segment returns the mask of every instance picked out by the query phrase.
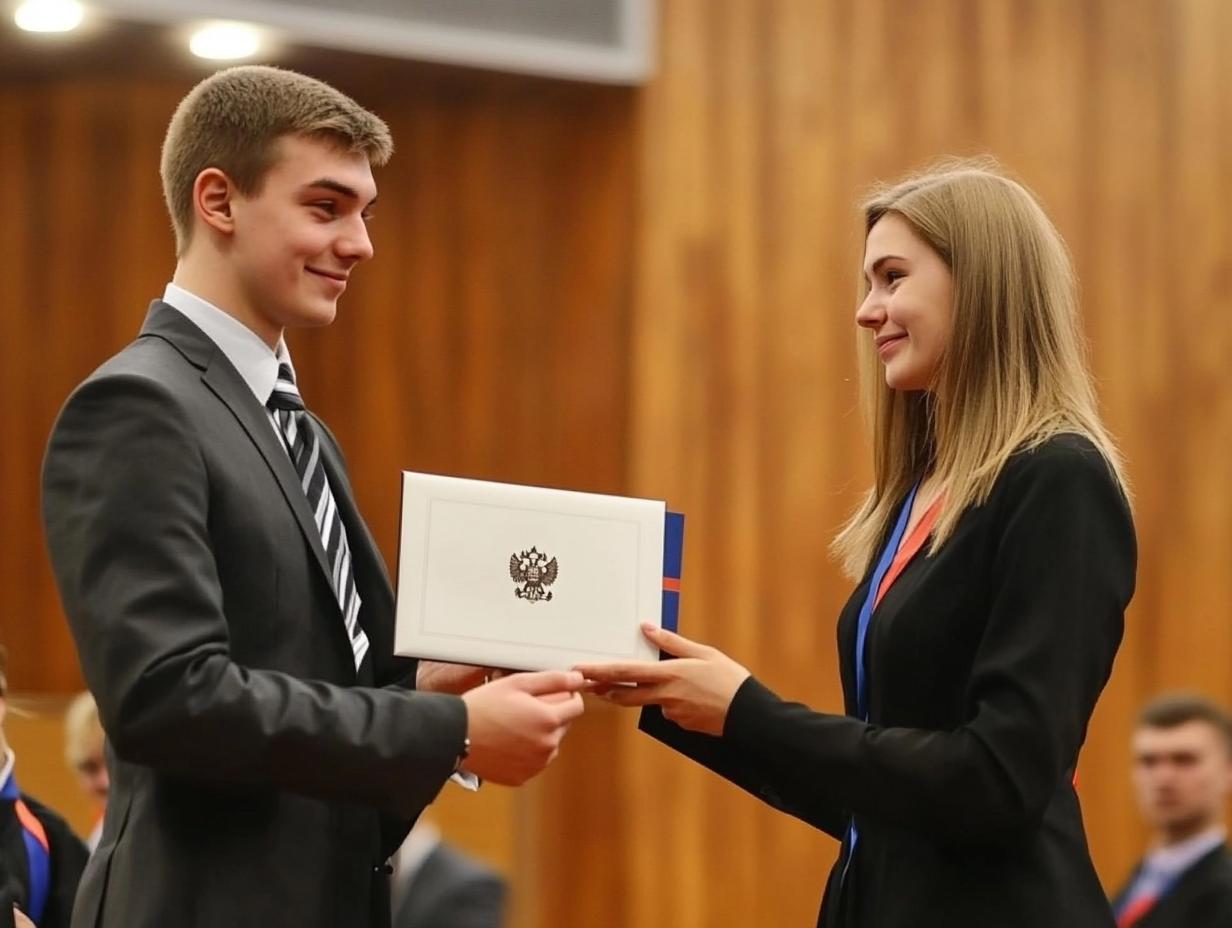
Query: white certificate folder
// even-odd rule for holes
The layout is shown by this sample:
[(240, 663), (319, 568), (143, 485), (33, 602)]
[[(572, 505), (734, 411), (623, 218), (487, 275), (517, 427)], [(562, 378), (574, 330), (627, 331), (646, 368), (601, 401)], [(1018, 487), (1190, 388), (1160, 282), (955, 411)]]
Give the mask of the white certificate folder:
[(395, 652), (401, 655), (517, 670), (566, 669), (578, 663), (612, 660), (656, 660), (659, 656), (640, 631), (642, 621), (676, 628), (683, 538), (683, 515), (667, 512), (665, 502), (403, 472)]

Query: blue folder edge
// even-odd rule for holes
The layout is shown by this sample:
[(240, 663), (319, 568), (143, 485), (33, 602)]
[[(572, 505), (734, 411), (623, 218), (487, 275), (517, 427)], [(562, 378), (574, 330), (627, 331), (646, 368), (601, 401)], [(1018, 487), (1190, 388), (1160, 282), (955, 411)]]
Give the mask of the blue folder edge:
[[(663, 576), (665, 580), (681, 581), (682, 564), (685, 516), (681, 513), (668, 511), (665, 516)], [(663, 593), (661, 624), (663, 628), (673, 632), (678, 631), (680, 595), (679, 590), (671, 590), (664, 588)]]

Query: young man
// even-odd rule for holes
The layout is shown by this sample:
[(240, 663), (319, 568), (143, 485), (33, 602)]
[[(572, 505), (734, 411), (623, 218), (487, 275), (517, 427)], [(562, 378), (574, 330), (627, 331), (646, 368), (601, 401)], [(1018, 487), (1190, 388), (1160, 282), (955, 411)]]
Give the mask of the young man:
[(1133, 739), (1133, 781), (1142, 813), (1154, 831), (1153, 846), (1112, 902), (1119, 928), (1232, 928), (1232, 860), (1227, 849), (1224, 809), (1232, 782), (1232, 721), (1221, 708), (1202, 698), (1179, 695), (1160, 698), (1143, 709)]
[(74, 913), (74, 928), (389, 926), (387, 860), (415, 818), (456, 769), (513, 786), (536, 774), (553, 757), (567, 724), (582, 711), (577, 673), (524, 674), (481, 685), (481, 670), (433, 665), (417, 665), (392, 657), (393, 596), (384, 565), (354, 502), (340, 451), (327, 428), (303, 408), (283, 331), (331, 323), (350, 274), (373, 253), (366, 222), (377, 194), (371, 168), (386, 161), (392, 146), (384, 123), (329, 86), (301, 75), (262, 66), (221, 71), (194, 88), (176, 110), (164, 142), (161, 176), (177, 239), (178, 265), (162, 301), (154, 301), (138, 339), (102, 366), (71, 395), (54, 428), (44, 467), (44, 520), (55, 573), (86, 677), (108, 735), (111, 790), (101, 841), (85, 872)]
[(507, 888), (500, 874), (445, 841), (433, 823), (425, 817), (418, 821), (391, 862), (394, 871), (391, 877), (392, 928), (501, 928), (505, 923)]

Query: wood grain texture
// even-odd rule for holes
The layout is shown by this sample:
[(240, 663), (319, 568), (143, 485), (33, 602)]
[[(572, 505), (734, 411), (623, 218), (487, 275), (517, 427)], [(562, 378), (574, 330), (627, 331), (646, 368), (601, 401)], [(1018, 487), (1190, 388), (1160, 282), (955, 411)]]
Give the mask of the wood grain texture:
[[(398, 467), (666, 498), (689, 515), (681, 628), (730, 652), (781, 693), (827, 711), (840, 708), (833, 622), (850, 588), (826, 553), (828, 542), (869, 478), (868, 451), (856, 404), (853, 311), (861, 242), (855, 205), (868, 185), (951, 154), (992, 153), (1038, 193), (1074, 251), (1092, 356), (1107, 417), (1129, 460), (1141, 546), (1139, 586), (1113, 679), (1096, 712), (1081, 763), (1083, 805), (1097, 867), (1106, 883), (1119, 882), (1145, 838), (1129, 794), (1127, 737), (1140, 702), (1161, 689), (1185, 685), (1232, 704), (1232, 496), (1226, 484), (1232, 441), (1232, 320), (1225, 282), (1232, 245), (1232, 67), (1221, 50), (1232, 30), (1232, 5), (1204, 0), (663, 0), (659, 75), (640, 93), (373, 63), (321, 72), (390, 120), (400, 151), (381, 174), (375, 262), (361, 270), (331, 331), (303, 333), (292, 342), (308, 401), (325, 415), (347, 448), (359, 498), (388, 557), (394, 555)], [(0, 199), (14, 220), (0, 223), (0, 416), (8, 439), (0, 444), (0, 633), (13, 651), (12, 684), (31, 691), (68, 692), (80, 681), (41, 547), (37, 500), (39, 457), (55, 411), (71, 386), (133, 334), (172, 266), (170, 239), (153, 168), (166, 119), (189, 82), (138, 75), (120, 80), (74, 75), (0, 87)], [(512, 876), (515, 927), (580, 924), (626, 928), (810, 925), (835, 844), (637, 735), (633, 716), (594, 706), (547, 775), (521, 794), (489, 787), (475, 799), (447, 789), (437, 813), (449, 833)]]
[[(290, 337), (305, 398), (330, 424), (346, 450), (358, 498), (388, 562), (396, 558), (400, 468), (619, 493), (626, 476), (630, 280), (634, 195), (634, 99), (630, 91), (384, 63), (323, 73), (389, 121), (399, 152), (377, 178), (382, 196), (372, 231), (378, 257), (358, 271), (333, 327)], [(76, 383), (136, 335), (150, 300), (160, 295), (175, 266), (170, 229), (161, 200), (157, 164), (165, 125), (191, 79), (74, 77), (0, 84), (0, 195), (12, 220), (0, 223), (0, 242), (8, 266), (0, 278), (0, 416), (7, 439), (0, 443), (0, 637), (11, 650), (9, 685), (27, 693), (69, 693), (81, 687), (80, 674), (43, 549), (38, 475), (45, 441), (60, 405)], [(571, 791), (566, 783), (558, 796), (533, 797), (490, 786), (475, 797), (447, 787), (433, 814), (449, 838), (506, 872), (514, 883), (512, 926), (533, 926), (540, 863), (526, 836)], [(600, 747), (619, 718), (598, 715), (574, 733)], [(48, 779), (47, 788), (68, 807), (76, 799)]]
[[(833, 622), (849, 588), (827, 556), (825, 546), (869, 479), (869, 458), (859, 419), (851, 349), (860, 243), (856, 204), (867, 187), (949, 154), (992, 153), (1039, 194), (1076, 255), (1093, 361), (1107, 418), (1127, 454), (1135, 490), (1141, 554), (1139, 585), (1114, 677), (1097, 710), (1081, 763), (1083, 805), (1097, 868), (1107, 884), (1121, 880), (1144, 841), (1128, 785), (1128, 735), (1140, 703), (1160, 689), (1186, 685), (1232, 703), (1232, 497), (1225, 483), (1232, 442), (1232, 396), (1225, 373), (1232, 331), (1224, 287), (1232, 226), (1225, 204), (1232, 175), (1229, 66), (1217, 48), (1232, 27), (1232, 7), (1220, 2), (897, 0), (667, 0), (662, 7), (662, 70), (641, 99), (641, 204), (634, 313), (631, 492), (665, 496), (690, 516), (681, 627), (745, 662), (782, 694), (828, 711), (840, 709)], [(621, 756), (632, 796), (625, 861), (632, 881), (629, 926), (810, 925), (835, 844), (626, 730)]]

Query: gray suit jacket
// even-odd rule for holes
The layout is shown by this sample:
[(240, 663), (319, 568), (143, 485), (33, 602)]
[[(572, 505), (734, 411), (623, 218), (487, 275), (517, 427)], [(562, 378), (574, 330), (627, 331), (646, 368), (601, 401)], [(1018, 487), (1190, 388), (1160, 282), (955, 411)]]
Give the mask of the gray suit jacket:
[(320, 426), (322, 456), (350, 541), (370, 654), (356, 672), (317, 530), (295, 471), (262, 406), (218, 347), (177, 310), (155, 301), (138, 339), (98, 369), (70, 396), (53, 430), (44, 466), (44, 521), (55, 574), (88, 685), (94, 691), (109, 741), (112, 790), (100, 845), (87, 866), (75, 906), (73, 928), (232, 928), (386, 926), (390, 923), (384, 861), (448, 777), (465, 736), (465, 707), (458, 697), (410, 692), (415, 664), (392, 658), (393, 596), (384, 565), (355, 504), (334, 436)]
[(503, 923), (505, 888), (503, 880), (498, 874), (461, 853), (443, 842), (435, 846), (412, 876), (404, 891), (403, 900), (394, 914), (393, 928), (499, 928)]

